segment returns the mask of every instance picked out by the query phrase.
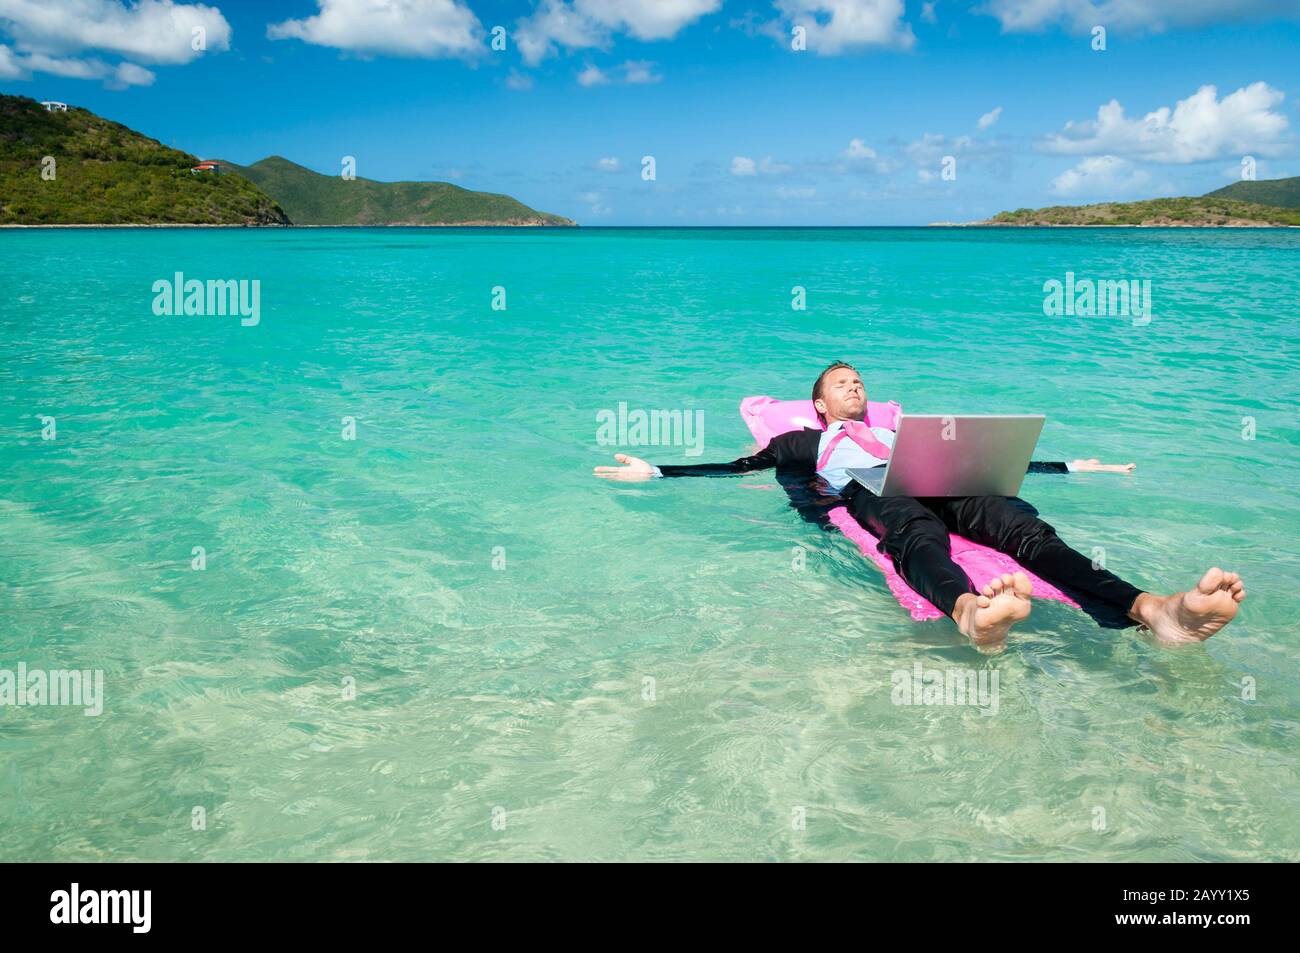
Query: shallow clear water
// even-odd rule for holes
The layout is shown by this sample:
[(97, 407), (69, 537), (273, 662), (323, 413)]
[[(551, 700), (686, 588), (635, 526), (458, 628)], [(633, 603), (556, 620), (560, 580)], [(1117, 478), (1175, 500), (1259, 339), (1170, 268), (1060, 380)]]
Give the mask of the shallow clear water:
[[(1300, 232), (1023, 230), (319, 230), (33, 231), (0, 234), (0, 667), (102, 669), (105, 712), (93, 718), (72, 707), (0, 707), (0, 856), (4, 859), (1007, 859), (1158, 860), (1300, 859), (1296, 637)], [(1029, 476), (1023, 491), (1067, 541), (1145, 589), (1183, 589), (1211, 563), (1241, 571), (1251, 594), (1240, 619), (1204, 647), (1172, 652), (1044, 602), (998, 657), (977, 654), (945, 623), (913, 624), (851, 544), (800, 520), (770, 476), (610, 486), (589, 473), (618, 449), (598, 443), (598, 414), (619, 408), (702, 411), (703, 455), (676, 446), (623, 449), (661, 463), (732, 459), (752, 446), (735, 407), (749, 393), (800, 398), (829, 359), (857, 362), (872, 394), (919, 412), (1046, 412), (1039, 460), (1091, 456), (1139, 463), (1135, 475)], [(1152, 280), (1153, 319), (1044, 316), (1043, 282), (1066, 275)], [(260, 280), (260, 324), (225, 316), (154, 316), (154, 281), (185, 277)], [(998, 709), (893, 704), (893, 672), (928, 670), (998, 673)], [(791, 310), (793, 286), (807, 288), (807, 311)], [(491, 310), (494, 286), (506, 288), (506, 311)]]

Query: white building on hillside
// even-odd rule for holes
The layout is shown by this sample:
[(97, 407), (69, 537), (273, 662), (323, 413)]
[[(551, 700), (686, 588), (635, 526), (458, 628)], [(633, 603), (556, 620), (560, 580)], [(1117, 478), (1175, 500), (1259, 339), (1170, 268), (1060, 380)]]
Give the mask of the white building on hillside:
[(62, 111), (66, 112), (69, 106), (65, 103), (56, 101), (44, 101), (40, 104), (48, 111)]

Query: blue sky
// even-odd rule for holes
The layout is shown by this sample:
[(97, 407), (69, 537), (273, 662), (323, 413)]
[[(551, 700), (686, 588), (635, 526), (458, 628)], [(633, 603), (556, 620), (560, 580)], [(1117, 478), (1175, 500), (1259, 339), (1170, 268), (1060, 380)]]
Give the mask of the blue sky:
[[(275, 153), (335, 175), (345, 154), (356, 157), (358, 175), (378, 179), (445, 179), (469, 188), (506, 192), (532, 206), (592, 225), (908, 224), (979, 219), (1006, 208), (1201, 193), (1239, 179), (1243, 155), (1253, 157), (1259, 179), (1300, 174), (1296, 130), (1300, 123), (1300, 0), (985, 0), (975, 3), (880, 0), (301, 0), (191, 4), (163, 0), (0, 0), (0, 91), (78, 104), (194, 154), (247, 163)], [(504, 27), (506, 50), (490, 49), (495, 26)], [(642, 156), (655, 159), (655, 180), (642, 179)], [(792, 50), (794, 29), (802, 28), (806, 49)], [(1105, 27), (1105, 50), (1094, 49), (1097, 26)], [(195, 29), (202, 28), (205, 49), (193, 50)]]

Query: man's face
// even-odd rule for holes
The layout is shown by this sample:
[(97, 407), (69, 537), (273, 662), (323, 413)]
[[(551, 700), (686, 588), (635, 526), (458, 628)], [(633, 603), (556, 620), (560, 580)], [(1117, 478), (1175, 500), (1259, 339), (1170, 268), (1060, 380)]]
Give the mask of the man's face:
[(829, 422), (837, 420), (863, 420), (865, 416), (866, 402), (865, 388), (857, 373), (849, 368), (836, 368), (825, 376), (822, 382), (821, 398), (815, 402), (815, 406)]

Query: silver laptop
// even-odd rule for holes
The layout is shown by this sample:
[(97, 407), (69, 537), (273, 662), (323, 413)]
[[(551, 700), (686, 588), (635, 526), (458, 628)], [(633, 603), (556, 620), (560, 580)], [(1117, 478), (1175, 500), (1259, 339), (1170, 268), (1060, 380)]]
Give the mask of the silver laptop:
[(851, 478), (880, 496), (938, 497), (943, 496), (1017, 496), (1045, 420), (1045, 415), (905, 415), (901, 415), (888, 465), (847, 471)]

